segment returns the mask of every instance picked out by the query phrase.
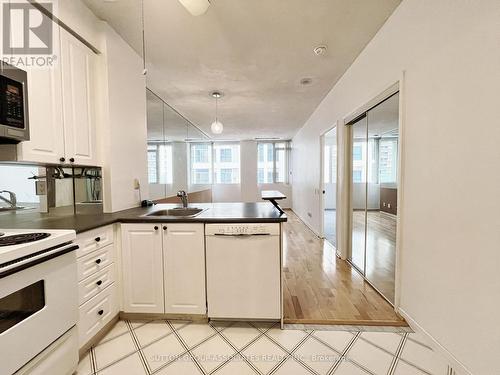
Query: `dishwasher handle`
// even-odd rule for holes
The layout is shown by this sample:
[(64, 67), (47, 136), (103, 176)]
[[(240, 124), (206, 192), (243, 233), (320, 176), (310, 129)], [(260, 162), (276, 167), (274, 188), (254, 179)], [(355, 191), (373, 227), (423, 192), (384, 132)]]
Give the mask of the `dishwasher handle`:
[(217, 236), (236, 237), (242, 237), (261, 236), (271, 236), (271, 233), (255, 233), (251, 234), (241, 233), (216, 233), (213, 235)]

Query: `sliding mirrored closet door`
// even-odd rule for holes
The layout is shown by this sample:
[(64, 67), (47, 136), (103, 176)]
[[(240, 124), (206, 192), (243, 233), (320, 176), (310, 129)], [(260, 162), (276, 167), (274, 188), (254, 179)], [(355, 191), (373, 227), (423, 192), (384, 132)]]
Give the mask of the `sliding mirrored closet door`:
[(378, 291), (390, 302), (394, 303), (396, 244), (398, 160), (399, 128), (399, 94), (396, 93), (359, 116), (356, 120), (349, 124), (351, 135), (351, 241), (349, 260)]

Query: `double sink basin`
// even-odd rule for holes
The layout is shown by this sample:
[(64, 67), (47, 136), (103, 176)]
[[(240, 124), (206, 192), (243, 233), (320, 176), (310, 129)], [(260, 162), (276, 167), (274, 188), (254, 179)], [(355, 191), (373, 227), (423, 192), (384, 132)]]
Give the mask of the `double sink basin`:
[(192, 217), (196, 216), (202, 212), (206, 210), (207, 209), (195, 208), (173, 208), (171, 209), (166, 209), (155, 211), (151, 213), (145, 215), (143, 216), (152, 217), (150, 216), (157, 217)]

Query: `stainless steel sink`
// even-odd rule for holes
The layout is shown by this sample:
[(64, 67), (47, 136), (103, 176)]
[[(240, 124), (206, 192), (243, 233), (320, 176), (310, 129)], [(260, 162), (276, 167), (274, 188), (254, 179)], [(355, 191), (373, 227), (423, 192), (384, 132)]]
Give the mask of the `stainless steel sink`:
[(201, 213), (205, 209), (197, 208), (172, 208), (174, 209), (159, 210), (146, 215), (144, 216), (168, 216), (173, 217), (193, 217)]

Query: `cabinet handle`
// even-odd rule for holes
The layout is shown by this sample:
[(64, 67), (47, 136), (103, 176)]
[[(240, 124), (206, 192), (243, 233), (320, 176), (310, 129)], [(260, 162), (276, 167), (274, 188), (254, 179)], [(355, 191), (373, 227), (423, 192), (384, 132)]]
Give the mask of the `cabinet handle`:
[(157, 226), (155, 226), (154, 229), (156, 231), (160, 228)]
[(100, 264), (101, 263), (101, 259), (100, 258), (96, 260), (95, 259), (95, 263)]
[(98, 315), (103, 315), (104, 311), (105, 310), (99, 310), (98, 313)]
[(100, 280), (95, 283), (99, 286), (102, 284), (102, 280)]
[(163, 226), (163, 229), (164, 231), (167, 230), (167, 226)]
[(74, 164), (75, 160), (74, 158), (70, 158), (69, 160), (72, 164), (73, 162)]
[(100, 242), (101, 238), (100, 237), (96, 237), (95, 240), (96, 242)]
[(63, 157), (62, 157), (58, 160), (62, 163), (65, 162), (66, 159)]

